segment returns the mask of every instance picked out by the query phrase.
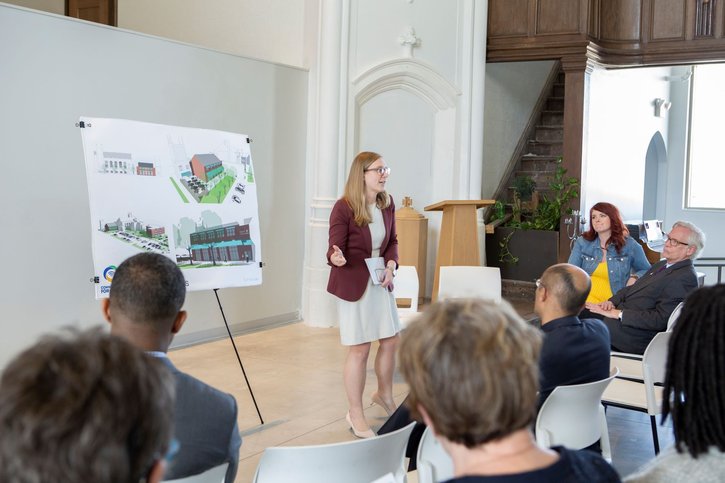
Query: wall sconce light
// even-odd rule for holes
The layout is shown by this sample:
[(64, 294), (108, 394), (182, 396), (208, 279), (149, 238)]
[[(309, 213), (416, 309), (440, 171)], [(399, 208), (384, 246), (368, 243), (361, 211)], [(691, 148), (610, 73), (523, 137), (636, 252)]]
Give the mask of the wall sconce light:
[(656, 98), (654, 101), (654, 113), (655, 117), (663, 117), (666, 111), (670, 109), (672, 105), (672, 103), (661, 98)]

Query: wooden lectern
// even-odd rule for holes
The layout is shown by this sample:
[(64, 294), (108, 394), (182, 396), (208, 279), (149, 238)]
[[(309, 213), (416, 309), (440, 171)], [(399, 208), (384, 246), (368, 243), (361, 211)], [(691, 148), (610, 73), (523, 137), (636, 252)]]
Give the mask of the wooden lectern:
[(441, 266), (476, 266), (480, 265), (476, 210), (482, 207), (493, 205), (495, 200), (447, 200), (425, 207), (424, 211), (443, 211), (443, 217), (441, 225), (433, 288), (431, 298), (432, 303), (436, 300), (439, 287), (439, 274)]

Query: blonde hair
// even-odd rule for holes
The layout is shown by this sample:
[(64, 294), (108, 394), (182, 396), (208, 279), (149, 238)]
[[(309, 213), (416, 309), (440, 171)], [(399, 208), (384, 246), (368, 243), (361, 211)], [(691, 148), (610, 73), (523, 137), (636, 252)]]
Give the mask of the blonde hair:
[[(356, 225), (361, 226), (365, 226), (372, 222), (372, 215), (368, 209), (365, 197), (365, 181), (364, 183), (365, 170), (382, 156), (376, 153), (364, 151), (359, 153), (354, 159), (351, 165), (343, 196), (353, 212)], [(383, 209), (388, 207), (390, 203), (389, 196), (385, 190), (376, 196), (376, 204), (378, 208)]]
[(433, 304), (403, 332), (399, 355), (401, 370), (410, 388), (407, 404), (413, 416), (420, 420), (418, 408), (423, 407), (429, 416), (436, 432), (450, 441), (472, 448), (488, 442), (500, 439), (520, 429), (528, 427), (534, 419), (538, 387), (538, 361), (542, 334), (522, 320), (507, 302), (496, 303), (479, 299), (451, 299)]

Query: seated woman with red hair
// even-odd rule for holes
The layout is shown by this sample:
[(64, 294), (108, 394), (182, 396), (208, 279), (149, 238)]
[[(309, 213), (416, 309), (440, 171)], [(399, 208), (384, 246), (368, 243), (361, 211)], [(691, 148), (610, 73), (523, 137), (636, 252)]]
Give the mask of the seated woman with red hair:
[(568, 262), (585, 270), (591, 276), (592, 288), (586, 303), (597, 304), (607, 300), (619, 290), (633, 283), (651, 267), (645, 255), (643, 248), (631, 237), (616, 206), (605, 202), (598, 202), (590, 209), (590, 228), (576, 240)]

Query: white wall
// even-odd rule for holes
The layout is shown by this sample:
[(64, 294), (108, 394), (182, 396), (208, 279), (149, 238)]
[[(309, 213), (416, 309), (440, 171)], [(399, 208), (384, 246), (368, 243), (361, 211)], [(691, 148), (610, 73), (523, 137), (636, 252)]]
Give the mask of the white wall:
[[(688, 104), (690, 84), (689, 80), (681, 80), (686, 77), (690, 67), (681, 67), (673, 69), (671, 85), (671, 96), (672, 106), (668, 113), (669, 127), (669, 137), (668, 164), (666, 172), (666, 180), (661, 189), (665, 194), (663, 206), (657, 206), (661, 211), (661, 217), (668, 229), (675, 221), (684, 220), (692, 222), (705, 231), (708, 241), (701, 257), (725, 257), (725, 248), (721, 242), (725, 237), (725, 214), (722, 210), (684, 209), (687, 147), (687, 136)], [(714, 283), (712, 270), (698, 269), (708, 273), (707, 283)]]
[(118, 0), (118, 27), (177, 40), (243, 56), (299, 67), (309, 67), (309, 53), (315, 49), (310, 43), (316, 31), (316, 16), (319, 0), (215, 0), (210, 2), (195, 0)]
[[(117, 0), (117, 27), (197, 45), (241, 56), (298, 67), (309, 68), (314, 54), (319, 0), (214, 0), (209, 2), (194, 0)], [(65, 0), (9, 0), (5, 3), (62, 15), (65, 11)]]
[[(666, 68), (642, 68), (613, 71), (596, 70), (591, 79), (588, 164), (583, 172), (583, 206), (588, 210), (597, 200), (611, 201), (620, 208), (625, 219), (641, 220), (645, 157), (650, 140), (655, 132), (662, 132), (666, 146), (666, 154), (658, 160), (657, 199), (656, 216), (663, 221), (666, 232), (678, 220), (691, 221), (705, 231), (708, 241), (701, 257), (725, 257), (725, 253), (719, 240), (725, 236), (725, 215), (724, 211), (689, 209), (684, 208), (687, 148), (688, 110), (690, 84), (688, 78), (689, 66)], [(661, 118), (655, 117), (653, 101), (657, 96), (673, 103)], [(716, 282), (716, 269), (697, 268), (707, 274), (706, 284)]]
[[(0, 366), (40, 334), (67, 324), (86, 326), (102, 322), (93, 293), (89, 211), (81, 138), (75, 124), (80, 116), (121, 118), (250, 134), (257, 184), (262, 247), (265, 265), (263, 286), (219, 291), (228, 321), (237, 330), (298, 319), (302, 272), (304, 221), (304, 188), (307, 99), (307, 73), (302, 70), (256, 61), (68, 18), (0, 5), (0, 65), (4, 71), (0, 78), (0, 157), (4, 164), (4, 176), (15, 181), (0, 189), (0, 202), (4, 206), (0, 250), (4, 257), (0, 278), (0, 305), (1, 309)], [(187, 342), (226, 334), (214, 294), (210, 291), (189, 293), (186, 305), (190, 318), (176, 341)]]
[(590, 207), (597, 202), (606, 201), (615, 204), (620, 210), (624, 219), (638, 222), (642, 220), (645, 178), (645, 163), (648, 146), (653, 135), (659, 131), (666, 141), (668, 137), (667, 117), (654, 117), (654, 98), (669, 99), (669, 83), (670, 68), (654, 68), (611, 70), (595, 69), (591, 75), (590, 88), (588, 143), (585, 148), (587, 163), (582, 170), (582, 206), (587, 218)]
[(5, 3), (38, 10), (61, 15), (64, 15), (65, 9), (65, 0), (9, 0), (3, 3)]
[(493, 197), (515, 148), (526, 126), (551, 70), (556, 64), (552, 61), (532, 62), (488, 63), (486, 67), (485, 96), (485, 113), (483, 137), (484, 147), (484, 158), (481, 196), (485, 200)]

